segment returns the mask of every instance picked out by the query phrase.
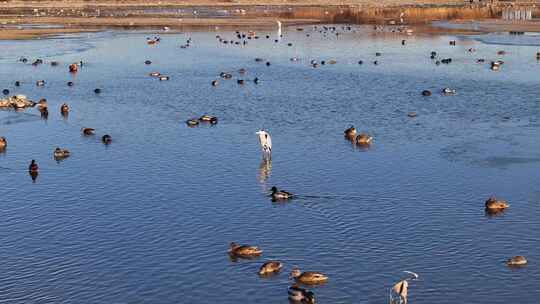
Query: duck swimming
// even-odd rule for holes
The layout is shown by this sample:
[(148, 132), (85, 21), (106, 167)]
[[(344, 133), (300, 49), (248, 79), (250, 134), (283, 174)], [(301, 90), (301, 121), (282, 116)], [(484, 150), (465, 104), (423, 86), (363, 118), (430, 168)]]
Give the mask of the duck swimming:
[(288, 288), (288, 299), (293, 302), (295, 303), (310, 304), (315, 304), (315, 298), (314, 293), (303, 288), (302, 288), (295, 284), (295, 285), (292, 286)]
[(267, 275), (276, 273), (281, 271), (283, 265), (284, 264), (279, 261), (267, 261), (269, 262), (265, 262), (260, 268), (258, 274), (262, 276), (263, 275)]
[(40, 110), (44, 109), (48, 107), (48, 104), (46, 99), (42, 98), (42, 100), (41, 98), (37, 104), (39, 110)]
[(0, 137), (0, 150), (4, 150), (7, 146), (7, 141), (5, 137)]
[(369, 135), (365, 133), (362, 133), (356, 137), (356, 143), (359, 145), (369, 145), (371, 144), (373, 139), (372, 136)]
[(280, 191), (276, 188), (278, 187), (273, 186), (271, 189), (271, 196), (273, 200), (287, 200), (293, 198), (294, 195), (293, 194), (282, 190)]
[(218, 120), (217, 117), (209, 115), (204, 115), (199, 118), (199, 121), (204, 122), (210, 122), (212, 124), (216, 124)]
[(497, 211), (505, 209), (509, 207), (509, 205), (506, 201), (502, 200), (499, 200), (492, 196), (487, 201), (486, 199), (485, 206), (486, 210), (493, 211)]
[(447, 88), (449, 87), (445, 88), (442, 91), (443, 94), (446, 95), (454, 95), (456, 94), (456, 90), (455, 89)]
[(45, 81), (43, 80), (39, 80), (37, 81), (36, 82), (36, 86), (44, 86), (45, 85)]
[(112, 141), (112, 137), (110, 135), (106, 134), (102, 136), (102, 142), (107, 145), (111, 143)]
[(186, 123), (189, 127), (193, 127), (199, 125), (199, 121), (196, 119), (190, 119), (186, 121)]
[(69, 113), (70, 109), (68, 104), (64, 103), (61, 106), (60, 111), (62, 115), (67, 115)]
[(297, 267), (295, 267), (292, 271), (290, 277), (294, 279), (296, 282), (309, 285), (313, 285), (325, 283), (328, 281), (328, 277), (324, 274), (319, 272), (301, 272), (301, 270)]
[(344, 131), (345, 138), (346, 137), (350, 139), (354, 139), (357, 133), (357, 131), (355, 127), (351, 125), (351, 127), (350, 127)]
[(244, 257), (254, 257), (259, 256), (262, 254), (262, 250), (258, 247), (257, 246), (243, 245), (239, 245), (234, 242), (231, 242), (230, 245), (229, 253), (235, 256)]
[(74, 73), (76, 73), (78, 70), (78, 65), (75, 63), (73, 63), (69, 65), (69, 72)]
[(32, 173), (37, 173), (39, 170), (39, 168), (35, 160), (32, 160), (30, 165), (29, 166), (29, 172)]
[(509, 266), (523, 266), (527, 264), (528, 263), (527, 259), (523, 256), (515, 256), (507, 260), (506, 264)]
[(91, 128), (82, 128), (81, 130), (83, 134), (88, 136), (90, 135), (94, 135), (95, 133), (95, 129)]
[(412, 276), (412, 277), (404, 279), (396, 283), (392, 288), (390, 292), (390, 303), (393, 304), (407, 304), (408, 300), (408, 290), (409, 280), (414, 280), (418, 279), (418, 275), (415, 273), (408, 271), (404, 271), (407, 273)]
[(54, 150), (54, 152), (53, 154), (55, 159), (61, 159), (66, 158), (70, 156), (70, 151), (66, 149), (62, 149), (58, 147)]

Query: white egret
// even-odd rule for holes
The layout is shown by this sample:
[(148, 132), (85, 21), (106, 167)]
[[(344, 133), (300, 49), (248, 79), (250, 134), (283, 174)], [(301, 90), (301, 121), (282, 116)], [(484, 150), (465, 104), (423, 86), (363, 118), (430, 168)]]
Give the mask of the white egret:
[(272, 149), (272, 143), (271, 138), (269, 133), (263, 130), (260, 130), (255, 134), (259, 135), (259, 140), (263, 154), (267, 155), (271, 155)]
[(282, 33), (282, 23), (278, 20), (276, 20), (278, 26), (278, 30), (277, 33), (278, 39), (281, 37)]

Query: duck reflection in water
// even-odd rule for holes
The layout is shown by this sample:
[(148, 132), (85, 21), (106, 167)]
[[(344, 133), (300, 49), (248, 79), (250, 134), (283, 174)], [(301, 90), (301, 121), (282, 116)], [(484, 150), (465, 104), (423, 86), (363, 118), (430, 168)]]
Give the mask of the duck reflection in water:
[(33, 183), (35, 183), (37, 179), (39, 173), (36, 170), (35, 172), (31, 171), (30, 170), (29, 174), (31, 178)]

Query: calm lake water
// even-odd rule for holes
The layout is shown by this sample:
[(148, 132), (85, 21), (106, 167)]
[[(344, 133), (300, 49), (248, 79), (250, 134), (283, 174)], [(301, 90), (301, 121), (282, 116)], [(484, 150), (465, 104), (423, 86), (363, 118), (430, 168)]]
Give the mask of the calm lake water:
[[(274, 43), (275, 32), (258, 31), (262, 39), (252, 40), (245, 47), (219, 44), (214, 35), (233, 38), (234, 31), (163, 34), (161, 44), (146, 45), (146, 33), (107, 32), (29, 41), (0, 41), (0, 87), (34, 99), (47, 98), (50, 110), (48, 121), (41, 118), (36, 107), (20, 112), (0, 110), (0, 135), (8, 139), (8, 149), (0, 155), (0, 303), (287, 303), (288, 274), (293, 266), (326, 273), (331, 281), (313, 289), (319, 303), (386, 303), (390, 287), (410, 270), (421, 276), (409, 286), (409, 303), (536, 303), (540, 297), (540, 184), (540, 64), (536, 59), (538, 47), (508, 43), (513, 37), (486, 44), (475, 38), (374, 33), (369, 26), (337, 36), (305, 29), (303, 33), (289, 28), (280, 43)], [(260, 246), (265, 251), (261, 259), (231, 261), (226, 253), (230, 241)], [(370, 149), (357, 149), (343, 138), (343, 130), (352, 125), (375, 136)], [(269, 129), (274, 144), (272, 162), (263, 161), (255, 132), (261, 128)], [(502, 216), (486, 216), (483, 203), (491, 194), (508, 200), (511, 206)], [(281, 274), (267, 279), (258, 278), (257, 269), (266, 259), (281, 259), (286, 266)], [(301, 196), (287, 203), (272, 203), (267, 192), (273, 184)], [(219, 117), (218, 125), (188, 128), (184, 120), (208, 113)], [(508, 269), (504, 260), (515, 255), (525, 255), (530, 263), (522, 269)], [(72, 157), (57, 163), (51, 154), (56, 146), (71, 149)], [(30, 160), (36, 159), (41, 169), (35, 184), (26, 171)], [(18, 62), (20, 56), (45, 59), (45, 64), (36, 67)], [(429, 57), (431, 50), (454, 61), (437, 66)], [(87, 63), (75, 76), (68, 73), (67, 64), (81, 60)], [(235, 76), (214, 88), (210, 84), (224, 70)], [(311, 68), (309, 61), (337, 59), (337, 64)], [(62, 118), (58, 110), (65, 101), (73, 108), (67, 119)], [(489, 70), (489, 61), (499, 59), (505, 62), (499, 72)], [(160, 81), (147, 75), (156, 70), (171, 77), (170, 81)], [(96, 137), (82, 137), (81, 127), (95, 127)], [(439, 93), (444, 86), (457, 89), (456, 96), (444, 96)], [(106, 147), (99, 139), (105, 133), (111, 134), (114, 142)], [(238, 85), (235, 80), (257, 78), (261, 83)], [(179, 48), (190, 36), (194, 43), (187, 49)], [(269, 61), (270, 67), (254, 61), (257, 56)], [(419, 94), (426, 88), (434, 93), (430, 98)], [(43, 88), (34, 84), (40, 78), (48, 82)], [(415, 119), (406, 116), (411, 110), (419, 113)], [(486, 64), (476, 64), (476, 58), (486, 58)], [(53, 60), (61, 62), (57, 68), (48, 63)], [(246, 67), (245, 76), (235, 72)], [(499, 49), (508, 53), (497, 57)], [(447, 42), (456, 39), (457, 47)]]

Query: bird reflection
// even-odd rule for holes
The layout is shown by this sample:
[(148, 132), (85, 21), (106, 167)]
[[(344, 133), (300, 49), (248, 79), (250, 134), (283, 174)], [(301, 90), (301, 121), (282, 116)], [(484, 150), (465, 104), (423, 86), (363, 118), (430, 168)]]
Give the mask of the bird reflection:
[(258, 178), (260, 182), (260, 183), (265, 184), (270, 175), (272, 168), (272, 162), (271, 158), (267, 157), (263, 157), (259, 167), (259, 173)]
[(33, 183), (35, 183), (37, 179), (38, 175), (38, 172), (30, 171), (29, 174), (31, 178)]
[(505, 210), (506, 209), (487, 209), (486, 207), (485, 212), (485, 216), (489, 218), (501, 216), (504, 214)]

